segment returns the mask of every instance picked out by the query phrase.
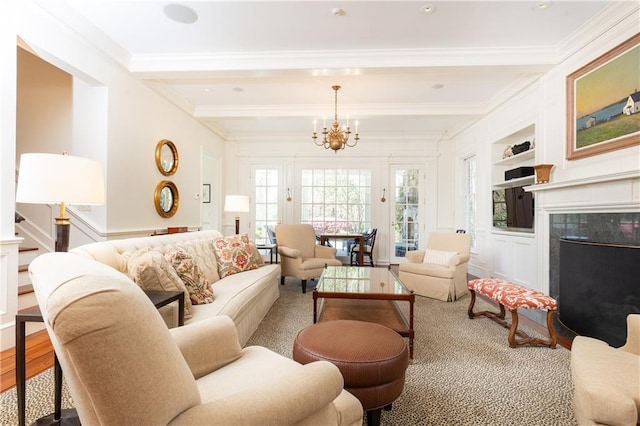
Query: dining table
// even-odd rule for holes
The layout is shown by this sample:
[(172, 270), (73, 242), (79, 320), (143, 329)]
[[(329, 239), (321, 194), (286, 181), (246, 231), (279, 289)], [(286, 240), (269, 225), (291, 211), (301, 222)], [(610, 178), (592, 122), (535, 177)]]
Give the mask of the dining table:
[[(332, 239), (344, 239), (353, 240), (362, 248), (364, 247), (364, 241), (365, 239), (363, 234), (353, 233), (325, 233), (320, 235), (320, 244), (323, 245), (328, 241)], [(358, 250), (358, 266), (364, 266), (364, 249)]]

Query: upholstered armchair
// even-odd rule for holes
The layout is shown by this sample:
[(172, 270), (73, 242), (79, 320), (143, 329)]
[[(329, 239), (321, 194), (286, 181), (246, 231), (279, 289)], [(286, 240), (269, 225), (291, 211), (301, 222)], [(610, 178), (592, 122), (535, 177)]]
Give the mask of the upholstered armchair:
[(640, 314), (629, 314), (627, 318), (627, 335), (626, 344), (619, 348), (610, 347), (606, 342), (585, 336), (577, 336), (573, 341), (571, 349), (571, 371), (574, 387), (573, 408), (578, 425), (635, 425), (640, 423)]
[(286, 276), (294, 277), (301, 280), (302, 288), (302, 292), (306, 293), (306, 280), (320, 277), (325, 266), (342, 266), (342, 262), (335, 257), (336, 252), (336, 248), (316, 244), (315, 230), (311, 224), (281, 224), (276, 226), (275, 230), (278, 243), (278, 251), (281, 261), (281, 284), (283, 284)]
[(399, 277), (406, 287), (412, 290), (417, 294), (445, 301), (455, 301), (468, 293), (467, 282), (467, 268), (470, 257), (471, 235), (463, 233), (432, 232), (429, 238), (426, 250), (410, 251), (406, 253), (407, 262), (399, 264)]
[(48, 253), (38, 257), (30, 265), (31, 278), (47, 330), (59, 360), (82, 425), (219, 425), (293, 424), (302, 425), (331, 424), (362, 425), (362, 408), (358, 400), (343, 389), (343, 380), (338, 368), (327, 362), (302, 365), (262, 347), (252, 346), (241, 349), (233, 321), (224, 315), (169, 330), (152, 303), (139, 287), (123, 274), (108, 266), (73, 253)]

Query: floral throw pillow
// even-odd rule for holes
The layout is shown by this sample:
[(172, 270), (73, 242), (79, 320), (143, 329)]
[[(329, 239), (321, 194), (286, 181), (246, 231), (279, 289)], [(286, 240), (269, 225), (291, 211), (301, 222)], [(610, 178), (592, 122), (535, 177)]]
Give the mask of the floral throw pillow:
[(189, 293), (192, 304), (203, 304), (212, 303), (214, 299), (214, 294), (210, 284), (198, 267), (193, 257), (184, 250), (180, 249), (169, 249), (164, 254), (165, 257), (175, 270), (180, 278), (184, 283)]
[(244, 234), (239, 237), (235, 236), (214, 239), (212, 242), (212, 247), (217, 258), (219, 275), (221, 279), (227, 276), (237, 273), (258, 268), (258, 265), (252, 255), (253, 251), (247, 234)]

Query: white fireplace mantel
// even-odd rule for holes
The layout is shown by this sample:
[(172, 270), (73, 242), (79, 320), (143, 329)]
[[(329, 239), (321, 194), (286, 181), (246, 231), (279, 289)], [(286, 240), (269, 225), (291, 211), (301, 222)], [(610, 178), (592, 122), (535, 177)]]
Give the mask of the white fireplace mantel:
[(544, 191), (549, 191), (574, 187), (591, 185), (623, 180), (629, 180), (640, 179), (640, 170), (632, 171), (596, 176), (564, 181), (541, 184), (537, 184), (524, 187), (525, 191), (533, 192)]

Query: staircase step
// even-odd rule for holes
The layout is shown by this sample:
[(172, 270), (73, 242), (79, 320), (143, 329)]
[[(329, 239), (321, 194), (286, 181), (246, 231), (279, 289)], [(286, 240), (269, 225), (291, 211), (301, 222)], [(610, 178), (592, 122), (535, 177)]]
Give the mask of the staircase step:
[(38, 304), (37, 298), (36, 297), (35, 292), (31, 291), (18, 296), (18, 302), (17, 306), (18, 310), (26, 309), (33, 306)]
[(25, 252), (36, 251), (39, 249), (36, 247), (19, 247), (18, 252), (19, 250), (19, 253)]
[(32, 293), (34, 290), (32, 284), (25, 284), (27, 285), (22, 285), (18, 287), (18, 296), (24, 295), (30, 293)]
[(26, 265), (19, 265), (18, 270), (19, 274), (21, 272), (28, 272), (29, 265), (28, 264)]

